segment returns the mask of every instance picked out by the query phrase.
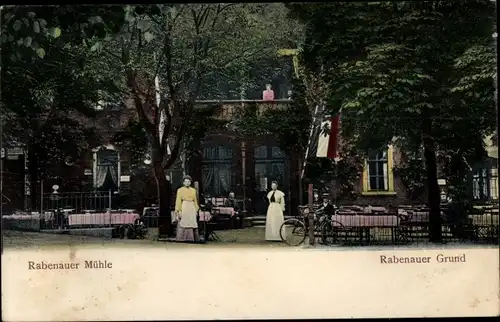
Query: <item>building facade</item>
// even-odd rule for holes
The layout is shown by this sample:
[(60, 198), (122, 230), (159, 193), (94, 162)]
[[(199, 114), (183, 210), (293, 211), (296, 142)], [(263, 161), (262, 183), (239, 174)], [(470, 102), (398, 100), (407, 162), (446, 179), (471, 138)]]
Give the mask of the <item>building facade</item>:
[[(190, 174), (198, 183), (202, 197), (226, 197), (233, 191), (238, 198), (247, 200), (245, 207), (248, 212), (255, 214), (265, 214), (267, 207), (266, 195), (270, 188), (272, 181), (277, 181), (280, 189), (285, 193), (286, 207), (285, 213), (291, 215), (296, 211), (300, 201), (307, 202), (307, 188), (300, 178), (301, 161), (303, 156), (289, 155), (279, 147), (277, 138), (270, 135), (261, 135), (253, 137), (243, 136), (236, 128), (229, 126), (220, 128), (205, 134), (200, 143), (198, 152), (178, 162), (175, 167), (167, 171), (167, 175), (174, 189), (180, 186), (183, 174)], [(133, 164), (131, 151), (125, 146), (112, 140), (113, 134), (127, 123), (127, 114), (119, 118), (113, 110), (102, 113), (111, 113), (117, 122), (112, 128), (101, 125), (109, 131), (107, 138), (101, 142), (93, 142), (90, 149), (71, 162), (64, 159), (52, 165), (54, 175), (44, 180), (43, 189), (46, 194), (52, 192), (51, 187), (55, 184), (60, 187), (59, 192), (89, 192), (93, 191), (112, 192), (114, 206), (122, 208), (140, 208), (147, 204), (156, 203), (156, 184), (149, 166), (145, 164)], [(383, 149), (370, 152), (363, 163), (359, 175), (359, 181), (354, 187), (354, 199), (335, 199), (340, 204), (378, 205), (385, 206), (418, 203), (426, 203), (425, 194), (416, 199), (411, 197), (402, 179), (395, 170), (405, 155), (394, 146), (390, 145)], [(491, 137), (485, 140), (488, 156), (485, 162), (473, 166), (470, 172), (470, 193), (474, 200), (498, 200), (498, 143)], [(4, 177), (4, 204), (20, 207), (23, 203), (19, 198), (24, 198), (22, 157), (18, 160), (8, 160), (5, 156), (3, 173)], [(290, 101), (286, 100), (270, 101), (222, 101), (220, 111), (212, 117), (229, 121), (235, 118), (250, 103), (257, 104), (257, 113), (270, 109), (286, 109)], [(32, 186), (35, 194), (39, 195), (39, 190)], [(445, 187), (446, 181), (441, 179), (440, 184)], [(104, 122), (109, 122), (107, 117), (103, 117)]]

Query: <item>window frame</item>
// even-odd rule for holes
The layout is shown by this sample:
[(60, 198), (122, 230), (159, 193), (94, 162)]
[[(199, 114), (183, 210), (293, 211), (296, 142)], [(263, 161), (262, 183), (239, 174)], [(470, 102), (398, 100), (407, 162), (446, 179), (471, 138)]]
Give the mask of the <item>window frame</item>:
[[(473, 200), (477, 201), (481, 201), (498, 200), (498, 168), (492, 167), (482, 167), (473, 172), (472, 177), (472, 196)], [(475, 193), (478, 192), (478, 194)]]
[[(271, 144), (262, 144), (254, 147), (254, 164), (253, 166), (255, 172), (257, 165), (264, 165), (266, 173), (273, 173), (273, 166), (279, 164), (283, 164), (283, 182), (278, 182), (279, 186), (283, 189), (287, 189), (289, 185), (289, 180), (286, 175), (288, 170), (288, 166), (286, 154), (279, 146)], [(266, 155), (264, 158), (256, 157), (256, 153), (257, 149), (266, 147)], [(280, 151), (281, 155), (275, 156), (273, 152), (274, 148)], [(255, 173), (255, 179), (258, 184), (260, 184), (259, 180), (257, 180), (257, 173)], [(268, 190), (272, 182), (268, 182)]]
[(489, 175), (490, 175), (489, 180), (489, 189), (490, 199), (493, 200), (498, 200), (499, 198), (499, 185), (498, 168), (490, 168)]
[[(202, 177), (204, 178), (204, 171), (206, 167), (212, 167), (217, 168), (217, 174), (218, 172), (218, 166), (223, 165), (229, 165), (233, 170), (234, 164), (234, 146), (227, 144), (219, 144), (212, 146), (207, 146), (202, 148), (203, 158), (201, 164)], [(205, 149), (213, 148), (214, 146), (216, 149), (216, 155), (219, 156), (219, 149), (225, 149), (230, 153), (230, 157), (224, 158), (205, 158)], [(207, 186), (207, 182), (203, 182), (202, 190), (204, 194), (209, 195), (212, 197), (220, 196), (216, 194), (212, 196), (212, 192), (216, 192), (218, 190), (220, 195), (221, 187), (220, 186), (212, 191), (204, 190), (212, 185), (208, 184)], [(229, 189), (228, 193), (233, 189), (234, 177), (234, 171), (231, 171), (229, 178)], [(213, 183), (214, 177), (211, 184)]]
[(396, 193), (394, 189), (394, 175), (393, 171), (394, 165), (394, 149), (392, 145), (388, 145), (385, 150), (387, 153), (387, 190), (371, 190), (369, 182), (370, 177), (369, 172), (369, 162), (368, 157), (364, 159), (364, 163), (362, 177), (362, 194), (367, 196), (372, 195), (395, 195)]

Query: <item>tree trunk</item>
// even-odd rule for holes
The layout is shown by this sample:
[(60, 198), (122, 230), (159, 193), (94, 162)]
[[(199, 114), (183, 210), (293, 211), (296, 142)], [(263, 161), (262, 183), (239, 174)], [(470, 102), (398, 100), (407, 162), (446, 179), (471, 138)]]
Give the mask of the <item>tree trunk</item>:
[(442, 240), (442, 222), (440, 206), (440, 189), (438, 184), (437, 169), (437, 161), (435, 147), (435, 142), (431, 135), (431, 127), (432, 127), (430, 119), (425, 119), (424, 122), (423, 136), (424, 152), (427, 176), (428, 196), (428, 204), (430, 209), (429, 218), (429, 238), (431, 243), (440, 243)]
[(160, 162), (154, 162), (153, 170), (157, 186), (157, 194), (159, 211), (158, 226), (158, 231), (159, 237), (168, 237), (174, 235), (173, 227), (171, 219), (171, 187), (169, 182), (166, 178), (165, 171)]

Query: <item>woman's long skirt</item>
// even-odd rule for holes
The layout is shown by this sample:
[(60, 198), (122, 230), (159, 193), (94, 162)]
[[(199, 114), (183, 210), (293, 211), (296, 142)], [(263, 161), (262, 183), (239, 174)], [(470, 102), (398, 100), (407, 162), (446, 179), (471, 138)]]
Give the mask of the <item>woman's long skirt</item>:
[(278, 203), (270, 203), (267, 212), (266, 218), (266, 222), (265, 237), (266, 241), (282, 241), (280, 234), (280, 229), (284, 221), (284, 217), (282, 209), (282, 205)]
[(189, 241), (193, 242), (199, 240), (197, 218), (197, 211), (193, 201), (183, 201), (182, 206), (181, 214), (181, 218), (177, 225), (177, 229), (176, 240), (181, 242), (185, 242)]

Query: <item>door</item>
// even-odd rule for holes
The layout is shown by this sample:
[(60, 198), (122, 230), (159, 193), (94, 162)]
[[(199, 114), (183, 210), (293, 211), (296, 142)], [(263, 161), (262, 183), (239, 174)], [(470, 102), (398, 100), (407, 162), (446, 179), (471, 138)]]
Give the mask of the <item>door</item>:
[(255, 176), (256, 188), (254, 192), (253, 202), (254, 212), (256, 214), (266, 214), (268, 204), (267, 197), (267, 193), (271, 188), (272, 181), (277, 181), (278, 185), (278, 189), (285, 193), (285, 200), (288, 204), (289, 200), (289, 196), (287, 196), (289, 189), (288, 184), (289, 186), (288, 168), (288, 164), (285, 153), (277, 146), (262, 145), (255, 148), (254, 154), (255, 170)]

